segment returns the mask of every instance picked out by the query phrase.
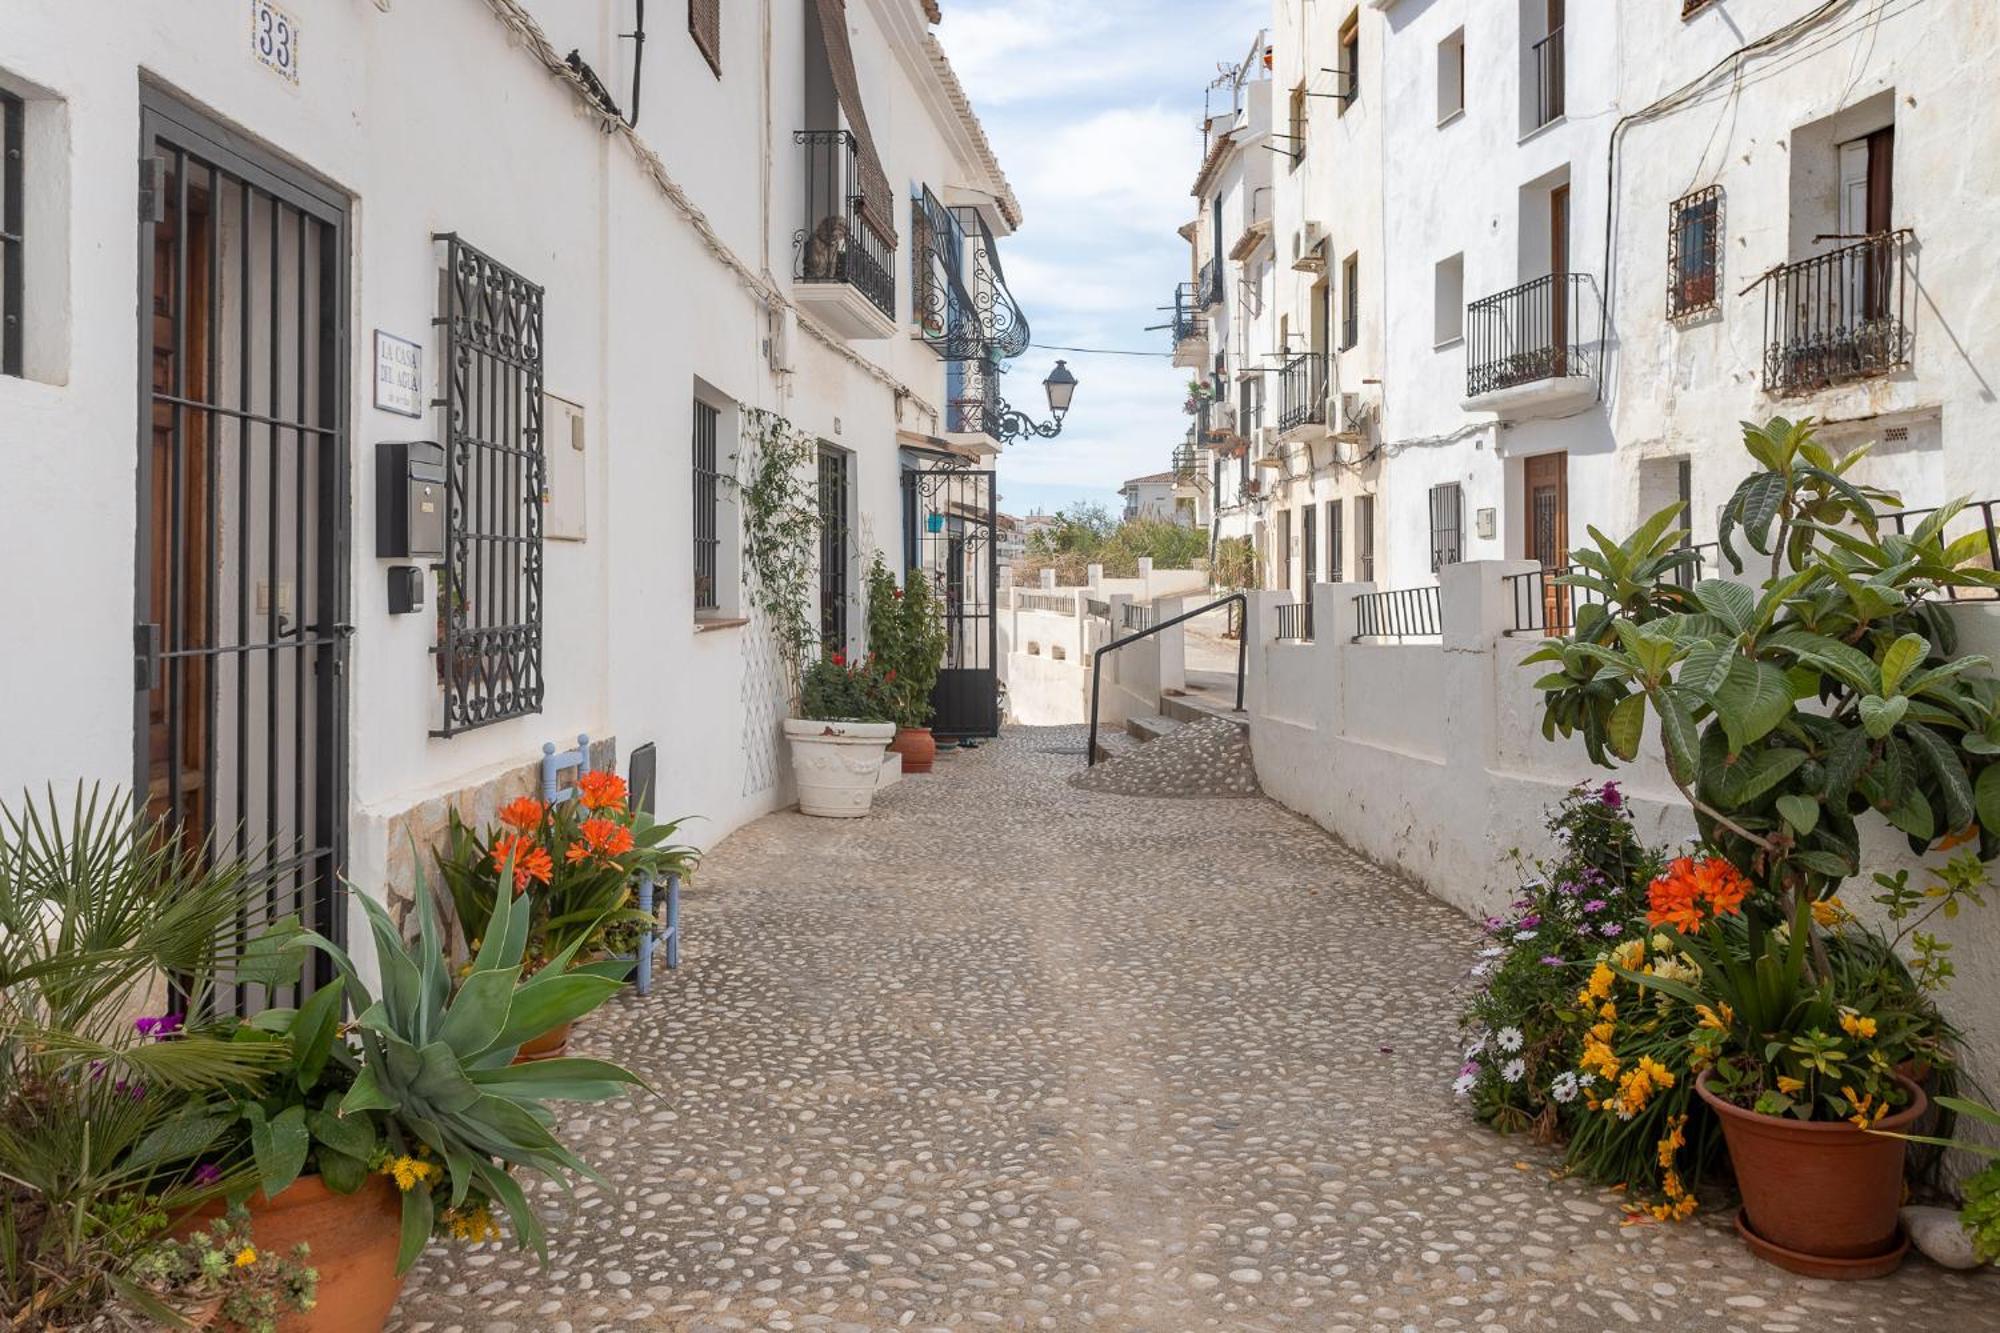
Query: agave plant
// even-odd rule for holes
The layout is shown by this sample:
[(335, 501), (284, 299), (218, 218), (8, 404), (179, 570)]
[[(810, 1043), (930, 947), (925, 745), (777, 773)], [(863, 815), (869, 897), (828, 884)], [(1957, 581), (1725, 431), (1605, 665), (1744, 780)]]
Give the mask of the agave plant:
[[(522, 975), (531, 909), (525, 896), (498, 892), (469, 971), (455, 984), (429, 887), (419, 875), (416, 891), (419, 927), (416, 940), (405, 941), (383, 907), (362, 896), (380, 968), (382, 994), (374, 997), (348, 954), (323, 936), (307, 937), (332, 958), (354, 1009), (360, 1053), (351, 1084), (338, 1104), (338, 1118), (374, 1117), (385, 1141), (400, 1153), (421, 1146), (444, 1169), (438, 1189), (404, 1187), (399, 1272), (409, 1269), (437, 1224), (437, 1198), (450, 1210), (464, 1209), (474, 1193), (504, 1209), (518, 1241), (547, 1259), (546, 1234), (511, 1169), (528, 1167), (560, 1181), (573, 1174), (601, 1183), (601, 1177), (556, 1138), (550, 1101), (603, 1101), (642, 1081), (613, 1063), (585, 1058), (557, 1058), (521, 1065), (510, 1064), (523, 1042), (601, 1007), (619, 987), (628, 962), (571, 965), (579, 940), (525, 981)], [(512, 883), (511, 863), (500, 872), (501, 883)]]

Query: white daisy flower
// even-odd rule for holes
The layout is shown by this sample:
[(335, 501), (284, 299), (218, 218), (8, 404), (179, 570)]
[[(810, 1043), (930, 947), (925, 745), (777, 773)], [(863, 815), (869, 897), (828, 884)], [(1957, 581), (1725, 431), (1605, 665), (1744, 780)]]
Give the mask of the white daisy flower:
[(1506, 950), (1501, 946), (1492, 946), (1485, 949), (1481, 950), (1479, 956), (1485, 958), (1492, 958), (1501, 956)]
[(1595, 1074), (1586, 1072), (1577, 1075), (1577, 1083), (1580, 1088), (1587, 1088), (1593, 1086), (1597, 1080)]
[(1461, 1074), (1455, 1081), (1454, 1079), (1453, 1088), (1454, 1094), (1459, 1097), (1468, 1096), (1477, 1081), (1478, 1075), (1474, 1073)]
[(1488, 1041), (1488, 1035), (1482, 1032), (1465, 1050), (1464, 1055), (1465, 1060), (1472, 1060), (1484, 1052)]
[(1502, 1051), (1512, 1053), (1521, 1050), (1524, 1043), (1524, 1036), (1520, 1029), (1511, 1025), (1501, 1028), (1496, 1035), (1495, 1040)]
[(1484, 977), (1491, 969), (1492, 965), (1491, 961), (1481, 961), (1473, 965), (1470, 970), (1470, 975), (1474, 977)]
[(1525, 1065), (1523, 1060), (1517, 1058), (1508, 1062), (1501, 1070), (1502, 1076), (1508, 1083), (1519, 1083), (1525, 1074)]
[(1577, 1075), (1573, 1072), (1565, 1071), (1557, 1076), (1552, 1082), (1550, 1092), (1553, 1098), (1559, 1103), (1567, 1104), (1575, 1100), (1579, 1093), (1579, 1084)]
[(1512, 938), (1517, 943), (1532, 941), (1537, 937), (1537, 932), (1533, 930), (1517, 931)]

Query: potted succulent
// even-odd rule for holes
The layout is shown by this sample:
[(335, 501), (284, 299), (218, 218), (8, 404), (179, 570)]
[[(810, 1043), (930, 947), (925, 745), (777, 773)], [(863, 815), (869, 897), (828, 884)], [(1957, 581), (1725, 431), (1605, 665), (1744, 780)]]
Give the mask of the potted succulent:
[(801, 813), (826, 817), (852, 818), (867, 815), (880, 778), (884, 748), (895, 736), (897, 723), (882, 684), (883, 672), (872, 658), (852, 663), (842, 653), (835, 653), (815, 663), (804, 675), (799, 700), (799, 717), (786, 719), (783, 730), (790, 745)]
[(931, 696), (941, 670), (946, 641), (944, 629), (929, 582), (920, 571), (911, 571), (904, 587), (898, 587), (878, 551), (869, 570), (868, 641), (882, 674), (882, 684), (898, 731), (889, 749), (900, 756), (904, 774), (931, 773), (937, 748), (928, 725), (934, 710)]
[(1580, 572), (1558, 578), (1601, 599), (1577, 606), (1573, 633), (1547, 640), (1530, 659), (1554, 668), (1535, 683), (1545, 696), (1544, 734), (1579, 735), (1596, 762), (1632, 761), (1655, 720), (1668, 776), (1689, 806), (1708, 852), (1676, 863), (1649, 888), (1650, 915), (1699, 971), (1694, 980), (1633, 973), (1631, 981), (1704, 1008), (1702, 1096), (1721, 1118), (1744, 1203), (1738, 1228), (1763, 1258), (1822, 1276), (1866, 1276), (1893, 1268), (1903, 1253), (1896, 1222), (1903, 1144), (1864, 1130), (1896, 1129), (1916, 1119), (1924, 1094), (1900, 1072), (1853, 970), (1837, 967), (1825, 933), (1839, 917), (1838, 886), (1860, 872), (1859, 817), (1874, 812), (1906, 837), (1913, 853), (1971, 843), (1982, 861), (2000, 855), (2000, 694), (1984, 657), (1956, 652), (1957, 628), (1944, 602), (1954, 589), (2000, 587), (2000, 575), (1981, 566), (1986, 536), (1947, 537), (1962, 502), (1947, 503), (1901, 532), (1886, 530), (1876, 510), (1897, 498), (1848, 479), (1864, 449), (1836, 459), (1802, 422), (1745, 426), (1745, 446), (1758, 465), (1723, 509), (1719, 545), (1739, 574), (1738, 531), (1769, 564), (1761, 584), (1685, 577), (1697, 558), (1673, 526), (1679, 505), (1654, 516), (1622, 544), (1593, 531), (1594, 548), (1574, 553)]
[(285, 1253), (257, 1247), (246, 1207), (238, 1204), (184, 1236), (156, 1241), (134, 1259), (127, 1279), (158, 1303), (150, 1311), (168, 1310), (194, 1328), (221, 1327), (243, 1333), (276, 1333), (285, 1315), (307, 1313), (316, 1308), (318, 1273), (310, 1264), (310, 1244), (302, 1241)]
[[(525, 794), (500, 807), (496, 824), (476, 830), (451, 810), (446, 839), (433, 855), (470, 950), (478, 945), (473, 924), (489, 920), (504, 870), (530, 913), (523, 972), (532, 975), (558, 956), (577, 960), (571, 969), (622, 978), (630, 964), (616, 957), (630, 954), (650, 920), (633, 903), (635, 882), (643, 872), (662, 883), (669, 874), (690, 875), (698, 856), (694, 849), (671, 841), (682, 821), (662, 822), (631, 808), (625, 780), (610, 772), (583, 772), (573, 799), (549, 804)], [(571, 1026), (567, 1022), (523, 1045), (520, 1059), (529, 1060), (559, 1055), (566, 1049)]]
[[(524, 971), (533, 906), (520, 894), (498, 892), (469, 966), (455, 977), (428, 886), (419, 877), (417, 939), (405, 941), (383, 907), (361, 895), (382, 977), (382, 994), (374, 997), (344, 950), (311, 932), (297, 937), (331, 958), (337, 977), (295, 1009), (270, 1010), (234, 1027), (229, 1038), (248, 1051), (270, 1051), (281, 1061), (267, 1077), (190, 1110), (160, 1132), (182, 1147), (200, 1142), (219, 1174), (246, 1165), (255, 1191), (248, 1200), (249, 1235), (259, 1253), (285, 1253), (306, 1242), (322, 1288), (317, 1306), (280, 1323), (288, 1333), (358, 1333), (381, 1328), (398, 1296), (403, 1276), (434, 1235), (476, 1242), (499, 1236), (498, 1212), (520, 1244), (546, 1255), (545, 1233), (513, 1171), (523, 1167), (554, 1178), (597, 1175), (552, 1135), (551, 1101), (602, 1101), (639, 1082), (635, 1075), (604, 1061), (559, 1057), (528, 1066), (512, 1063), (523, 1042), (603, 1005), (621, 983), (611, 976), (570, 969), (576, 941), (531, 976)], [(220, 1206), (212, 1205), (182, 1225), (189, 1232)], [(360, 1015), (352, 1024), (340, 1021), (344, 1003)]]

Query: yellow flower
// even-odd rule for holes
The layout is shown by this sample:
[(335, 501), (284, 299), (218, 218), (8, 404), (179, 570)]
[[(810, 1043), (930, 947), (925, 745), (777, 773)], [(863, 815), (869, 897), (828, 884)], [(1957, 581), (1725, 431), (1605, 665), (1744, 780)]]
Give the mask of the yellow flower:
[(1788, 1096), (1794, 1096), (1804, 1089), (1804, 1080), (1788, 1076), (1780, 1075), (1777, 1079), (1777, 1084), (1780, 1092)]
[(1605, 1020), (1614, 1020), (1617, 1015), (1617, 1008), (1614, 1002), (1608, 1000), (1598, 1009), (1599, 1017)]
[(438, 1166), (404, 1154), (391, 1159), (383, 1169), (383, 1174), (392, 1176), (401, 1192), (407, 1192), (428, 1181), (440, 1173)]
[(1733, 1022), (1734, 1015), (1731, 1007), (1725, 1002), (1718, 1002), (1717, 1007), (1712, 1009), (1706, 1005), (1696, 1005), (1696, 1012), (1700, 1019), (1699, 1027), (1726, 1032)]
[(1877, 1033), (1877, 1021), (1871, 1017), (1862, 1016), (1850, 1009), (1843, 1009), (1840, 1014), (1840, 1025), (1849, 1036), (1859, 1039), (1872, 1039)]
[[(1628, 971), (1636, 969), (1643, 959), (1645, 950), (1645, 941), (1635, 937), (1613, 951), (1613, 960)], [(1660, 937), (1660, 947), (1664, 947), (1664, 937)]]
[(247, 1267), (255, 1264), (258, 1259), (258, 1253), (254, 1246), (245, 1245), (234, 1257), (234, 1266), (240, 1268)]
[(1599, 961), (1595, 966), (1584, 991), (1579, 996), (1579, 1004), (1587, 1006), (1594, 1000), (1604, 1000), (1609, 998), (1617, 979), (1617, 974), (1606, 963)]

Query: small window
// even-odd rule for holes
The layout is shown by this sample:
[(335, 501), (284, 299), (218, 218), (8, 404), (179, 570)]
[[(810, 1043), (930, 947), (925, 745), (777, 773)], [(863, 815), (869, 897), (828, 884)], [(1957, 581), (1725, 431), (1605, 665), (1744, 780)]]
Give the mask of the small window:
[(1358, 344), (1359, 286), (1358, 253), (1349, 255), (1342, 264), (1342, 314), (1340, 350), (1350, 350)]
[(694, 608), (697, 614), (719, 611), (720, 494), (719, 445), (721, 410), (715, 406), (698, 399), (694, 402), (692, 439)]
[(1439, 261), (1434, 269), (1434, 346), (1441, 348), (1457, 342), (1463, 337), (1464, 317), (1464, 258), (1462, 252)]
[(819, 445), (817, 470), (820, 534), (820, 585), (821, 639), (823, 651), (846, 651), (849, 645), (850, 563), (853, 546), (850, 521), (852, 478), (852, 453), (823, 442)]
[(1375, 582), (1375, 497), (1371, 495), (1356, 496), (1356, 562), (1359, 581), (1370, 583)]
[(1329, 582), (1338, 583), (1344, 581), (1344, 523), (1343, 502), (1339, 499), (1327, 500), (1324, 505), (1327, 542), (1327, 570)]
[(1721, 254), (1720, 239), (1722, 192), (1718, 185), (1685, 196), (1671, 205), (1669, 242), (1667, 312), (1671, 320), (1715, 309), (1717, 304)]
[(723, 0), (689, 0), (688, 9), (689, 30), (698, 48), (717, 77), (721, 76), (720, 18)]
[(1437, 122), (1441, 126), (1457, 118), (1465, 110), (1465, 36), (1462, 27), (1442, 41), (1437, 49)]
[(1429, 497), (1430, 535), (1430, 564), (1433, 574), (1446, 565), (1458, 563), (1463, 559), (1463, 490), (1456, 482), (1432, 486)]
[(1340, 82), (1338, 107), (1343, 115), (1358, 97), (1360, 73), (1360, 53), (1359, 20), (1358, 11), (1350, 14), (1342, 26), (1339, 37), (1340, 61), (1338, 71)]
[(1302, 590), (1309, 599), (1314, 584), (1317, 580), (1317, 512), (1313, 504), (1307, 503), (1300, 508), (1301, 530)]
[(23, 104), (20, 99), (0, 89), (0, 374), (23, 376), (24, 300), (23, 214), (24, 204)]
[(1289, 119), (1290, 165), (1294, 170), (1306, 157), (1308, 117), (1308, 98), (1305, 86), (1301, 84), (1293, 89), (1290, 96)]
[(1276, 540), (1273, 552), (1274, 562), (1277, 572), (1279, 589), (1289, 591), (1291, 587), (1291, 510), (1279, 510), (1277, 514)]

